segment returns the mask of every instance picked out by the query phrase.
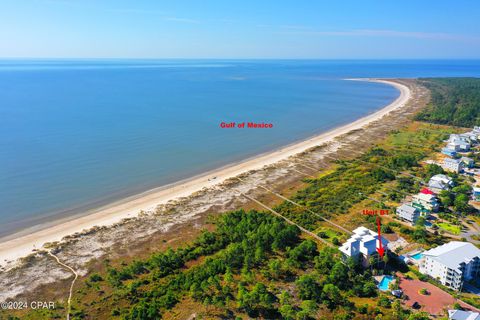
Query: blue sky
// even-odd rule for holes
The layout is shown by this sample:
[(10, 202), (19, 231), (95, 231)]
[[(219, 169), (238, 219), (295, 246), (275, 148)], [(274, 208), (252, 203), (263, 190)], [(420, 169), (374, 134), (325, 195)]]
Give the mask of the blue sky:
[(480, 57), (480, 1), (420, 0), (413, 1), (351, 0), (312, 1), (308, 0), (141, 0), (0, 0), (0, 57), (133, 58), (309, 58), (342, 59), (451, 58), (467, 59)]

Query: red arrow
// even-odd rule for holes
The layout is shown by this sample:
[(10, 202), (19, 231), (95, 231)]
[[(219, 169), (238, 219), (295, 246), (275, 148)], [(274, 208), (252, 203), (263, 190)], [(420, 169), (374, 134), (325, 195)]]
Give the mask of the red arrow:
[(377, 215), (378, 236), (379, 245), (380, 246), (376, 249), (380, 256), (380, 258), (383, 258), (385, 251), (382, 245), (381, 228), (381, 222), (379, 217)]

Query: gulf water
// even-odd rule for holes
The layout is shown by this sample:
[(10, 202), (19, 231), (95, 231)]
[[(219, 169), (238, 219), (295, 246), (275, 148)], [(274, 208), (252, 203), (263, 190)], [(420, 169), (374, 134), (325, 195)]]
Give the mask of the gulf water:
[[(0, 237), (55, 217), (72, 214), (179, 180), (269, 151), (347, 123), (380, 109), (398, 97), (399, 92), (391, 86), (383, 84), (342, 80), (354, 77), (408, 77), (479, 76), (480, 61), (323, 61), (151, 60), (0, 60)], [(220, 122), (264, 122), (274, 124), (272, 129), (220, 129)]]

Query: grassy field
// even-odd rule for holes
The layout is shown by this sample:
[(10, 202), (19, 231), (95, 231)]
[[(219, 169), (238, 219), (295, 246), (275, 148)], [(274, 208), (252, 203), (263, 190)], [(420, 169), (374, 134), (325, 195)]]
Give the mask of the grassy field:
[(455, 225), (445, 222), (441, 222), (436, 224), (442, 229), (446, 231), (455, 235), (459, 235), (461, 231), (461, 230), (460, 226)]

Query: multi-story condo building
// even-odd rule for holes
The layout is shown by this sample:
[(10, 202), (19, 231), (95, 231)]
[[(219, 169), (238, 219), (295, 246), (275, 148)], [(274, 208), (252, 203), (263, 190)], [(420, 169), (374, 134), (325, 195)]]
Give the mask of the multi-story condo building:
[(455, 290), (461, 290), (463, 286), (463, 282), (472, 280), (478, 278), (480, 267), (480, 249), (468, 242), (453, 241), (448, 243), (427, 251), (423, 253), (423, 260), (420, 266), (420, 272), (437, 280), (442, 284)]

